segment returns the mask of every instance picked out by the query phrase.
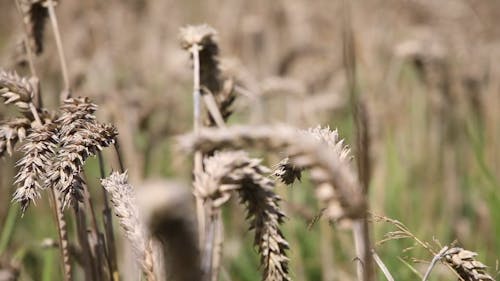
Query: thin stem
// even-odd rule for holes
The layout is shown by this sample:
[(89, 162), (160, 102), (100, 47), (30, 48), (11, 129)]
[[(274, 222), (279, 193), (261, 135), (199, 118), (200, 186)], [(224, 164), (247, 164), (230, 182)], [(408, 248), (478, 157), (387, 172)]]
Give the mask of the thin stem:
[[(25, 21), (23, 20), (22, 19), (24, 32), (23, 37), (23, 44), (27, 54), (30, 71), (32, 77), (38, 77), (35, 66), (34, 61), (34, 55), (30, 46), (30, 45), (28, 37), (28, 28)], [(43, 107), (43, 103), (42, 98), (39, 91), (38, 88), (35, 92), (35, 99), (37, 103), (37, 107), (39, 108)], [(16, 7), (19, 15), (23, 18), (24, 16), (22, 12), (21, 7), (19, 3), (19, 0), (15, 0)]]
[(224, 238), (224, 227), (221, 216), (221, 212), (220, 208), (217, 212), (217, 215), (215, 223), (216, 225), (216, 233), (214, 239), (214, 245), (212, 261), (212, 281), (218, 281), (219, 279), (221, 264), (222, 255)]
[[(109, 265), (114, 278), (119, 275), (117, 263), (116, 250), (116, 240), (114, 236), (113, 228), (112, 213), (108, 200), (108, 196), (106, 190), (102, 187), (104, 202), (104, 208), (103, 212), (105, 232), (107, 244), (108, 260)], [(105, 174), (103, 157), (101, 152), (99, 150), (98, 155), (100, 176), (103, 180), (106, 177)]]
[(32, 102), (29, 103), (30, 110), (34, 117), (37, 125), (40, 126), (44, 125), (43, 124), (41, 120), (37, 111), (37, 110)]
[[(195, 134), (198, 134), (201, 126), (201, 104), (200, 97), (201, 99), (200, 86), (200, 65), (199, 52), (200, 48), (197, 44), (193, 44), (190, 51), (192, 53), (193, 67), (193, 129)], [(205, 238), (206, 222), (206, 212), (205, 207), (203, 203), (203, 199), (197, 196), (196, 199), (196, 208), (198, 225), (199, 237), (199, 245), (204, 245)], [(203, 170), (203, 157), (201, 152), (197, 151), (194, 155), (194, 174), (200, 174)]]
[(125, 172), (125, 168), (121, 151), (119, 143), (118, 138), (115, 140), (114, 147), (114, 148), (118, 162), (120, 170), (121, 173)]
[(92, 279), (96, 279), (97, 276), (95, 260), (93, 258), (91, 248), (88, 237), (86, 219), (85, 212), (80, 208), (79, 204), (74, 204), (74, 210), (76, 221), (76, 231), (78, 240), (81, 248), (81, 252), (80, 257), (82, 259), (83, 269), (85, 276), (86, 280)]
[(216, 214), (211, 215), (207, 225), (207, 229), (206, 234), (204, 247), (202, 257), (202, 264), (203, 280), (210, 281), (212, 280), (213, 252), (215, 237), (216, 227)]
[[(34, 66), (33, 56), (32, 51), (29, 44), (28, 35), (27, 37), (28, 32), (28, 28), (24, 20), (23, 21), (22, 19), (24, 32), (23, 37), (23, 43), (25, 47), (28, 57), (28, 62), (31, 74), (34, 76), (38, 76), (36, 74), (36, 70)], [(19, 3), (19, 0), (15, 0), (16, 7), (19, 14), (23, 19), (24, 16), (22, 12), (21, 7)]]
[(65, 100), (71, 96), (69, 78), (68, 72), (67, 65), (64, 52), (60, 33), (57, 18), (54, 7), (55, 7), (55, 3), (51, 0), (47, 0), (45, 4), (47, 6), (51, 23), (54, 33), (55, 40), (58, 52), (59, 59), (63, 78), (64, 88), (60, 96), (61, 101)]
[(373, 249), (371, 250), (373, 258), (376, 263), (382, 271), (384, 275), (388, 281), (394, 281), (394, 279), (390, 272), (383, 262), (374, 250)]
[(59, 195), (57, 190), (53, 188), (50, 188), (51, 193), (54, 204), (54, 213), (56, 218), (56, 222), (58, 231), (59, 247), (61, 254), (63, 269), (64, 281), (71, 281), (72, 277), (71, 272), (72, 272), (72, 268), (70, 260), (69, 245), (67, 235), (67, 225), (66, 221), (64, 217), (62, 206)]
[(432, 270), (437, 262), (443, 257), (444, 253), (448, 250), (448, 246), (443, 247), (441, 250), (438, 254), (435, 255), (428, 268), (422, 280), (423, 281), (427, 281), (428, 277), (429, 277)]
[(92, 233), (96, 242), (97, 248), (94, 250), (97, 261), (97, 265), (98, 265), (96, 269), (98, 273), (98, 277), (102, 280), (103, 273), (102, 258), (103, 254), (105, 256), (109, 270), (109, 272), (112, 272), (110, 264), (108, 258), (107, 252), (105, 248), (105, 244), (104, 239), (101, 239), (101, 233), (98, 225), (94, 205), (90, 193), (86, 187), (86, 197), (87, 205), (91, 213)]

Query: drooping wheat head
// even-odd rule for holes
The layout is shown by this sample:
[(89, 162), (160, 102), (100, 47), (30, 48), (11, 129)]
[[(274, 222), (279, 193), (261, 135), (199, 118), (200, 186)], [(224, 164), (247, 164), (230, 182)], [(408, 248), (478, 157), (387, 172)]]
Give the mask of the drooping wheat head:
[(290, 280), (288, 273), (288, 259), (286, 252), (289, 246), (279, 228), (285, 217), (279, 207), (280, 197), (274, 193), (274, 181), (265, 176), (272, 171), (261, 164), (261, 159), (252, 159), (243, 151), (235, 152), (217, 152), (212, 156), (205, 159), (205, 171), (201, 174), (195, 174), (195, 192), (201, 192), (200, 196), (210, 203), (212, 209), (218, 208), (230, 198), (232, 191), (237, 191), (241, 201), (246, 207), (250, 226), (255, 232), (254, 243), (261, 255), (261, 264), (263, 268), (263, 280), (269, 281), (274, 280)]
[(202, 25), (192, 26), (187, 26), (181, 29), (181, 47), (188, 50), (194, 47), (199, 48), (200, 78), (200, 87), (205, 87), (215, 95), (219, 93), (222, 87), (221, 82), (218, 58), (219, 49), (216, 37), (217, 33), (213, 28), (206, 24)]
[(43, 46), (44, 30), (46, 21), (48, 17), (48, 11), (44, 4), (45, 0), (18, 0), (19, 2), (21, 11), (23, 16), (23, 20), (26, 27), (29, 46), (31, 49), (33, 54), (40, 55), (43, 51)]
[(317, 199), (326, 205), (325, 215), (330, 219), (349, 218), (353, 219), (362, 218), (366, 215), (366, 202), (361, 187), (349, 165), (335, 152), (322, 142), (318, 142), (315, 138), (298, 133), (296, 129), (284, 126), (236, 126), (226, 129), (204, 129), (197, 135), (186, 135), (180, 139), (181, 146), (186, 150), (191, 151), (195, 150), (208, 151), (225, 148), (232, 148), (237, 149), (250, 146), (275, 151), (285, 150), (296, 167), (309, 169), (311, 173), (311, 179), (315, 185)]
[[(318, 125), (317, 127), (299, 131), (301, 133), (307, 136), (310, 136), (327, 145), (334, 153), (338, 154), (339, 158), (342, 160), (349, 158), (350, 149), (345, 145), (344, 140), (340, 138), (338, 130), (332, 130), (328, 127), (322, 128)], [(294, 165), (289, 157), (285, 157), (282, 161), (279, 162), (275, 171), (274, 170), (274, 175), (280, 179), (284, 183), (288, 185), (293, 184), (296, 180), (300, 180), (303, 169), (299, 168)]]

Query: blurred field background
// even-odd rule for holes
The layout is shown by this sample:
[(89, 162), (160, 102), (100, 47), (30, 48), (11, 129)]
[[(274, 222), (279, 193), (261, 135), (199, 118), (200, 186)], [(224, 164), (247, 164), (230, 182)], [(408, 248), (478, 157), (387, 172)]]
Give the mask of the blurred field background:
[[(500, 0), (369, 0), (363, 1), (307, 0), (201, 1), (88, 0), (84, 1), (61, 1), (57, 10), (75, 96), (88, 96), (100, 106), (99, 119), (114, 122), (117, 126), (126, 164), (133, 182), (139, 184), (143, 179), (163, 177), (190, 179), (190, 159), (176, 154), (173, 149), (174, 136), (192, 129), (192, 72), (188, 54), (179, 47), (179, 28), (188, 24), (208, 23), (218, 31), (224, 73), (235, 78), (240, 92), (230, 124), (285, 123), (305, 128), (320, 124), (337, 128), (350, 145), (354, 134), (343, 55), (348, 22), (352, 28), (356, 64), (356, 85), (369, 117), (373, 174), (370, 190), (370, 206), (373, 213), (399, 220), (423, 240), (448, 244), (455, 240), (463, 247), (479, 253), (479, 259), (489, 266), (491, 274), (497, 276), (500, 251), (500, 111)], [(294, 280), (355, 280), (351, 233), (322, 221), (308, 226), (319, 211), (310, 187), (305, 181), (292, 187), (278, 186), (288, 220), (283, 228), (290, 243), (291, 270)], [(17, 155), (0, 160), (0, 268), (11, 266), (21, 268), (21, 280), (61, 280), (58, 250), (42, 248), (43, 240), (57, 238), (52, 212), (45, 197), (21, 219), (18, 205), (11, 203)], [(243, 210), (235, 203), (224, 211), (226, 239), (221, 280), (247, 281), (260, 279), (258, 257), (245, 223)], [(423, 273), (428, 265), (411, 259), (430, 261), (433, 257), (421, 249), (402, 251), (414, 242), (402, 239), (376, 246), (377, 252), (397, 280), (420, 280), (411, 267)], [(28, 68), (16, 65), (23, 22), (16, 10), (14, 1), (0, 1), (0, 67), (26, 73)], [(51, 29), (46, 27), (45, 51), (36, 61), (46, 105), (52, 109), (57, 102), (60, 82), (59, 66)], [(90, 159), (86, 172), (91, 191), (99, 194), (97, 159)], [(373, 223), (373, 238), (378, 242), (393, 226), (381, 223)], [(436, 270), (430, 280), (456, 280), (444, 267)], [(275, 156), (258, 155), (273, 163), (280, 159)], [(0, 104), (0, 118), (9, 111)], [(123, 272), (123, 280), (138, 280)], [(122, 263), (131, 262), (124, 253)], [(118, 168), (115, 164), (107, 167), (107, 171)]]

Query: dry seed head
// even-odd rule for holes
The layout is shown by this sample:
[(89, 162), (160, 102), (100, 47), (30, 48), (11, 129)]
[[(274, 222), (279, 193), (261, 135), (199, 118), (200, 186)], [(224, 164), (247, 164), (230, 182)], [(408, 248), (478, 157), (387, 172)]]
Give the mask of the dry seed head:
[(113, 172), (108, 178), (100, 180), (103, 186), (111, 195), (111, 201), (116, 215), (119, 219), (120, 225), (124, 232), (126, 237), (130, 242), (137, 256), (137, 260), (147, 277), (147, 281), (152, 281), (157, 279), (154, 272), (154, 264), (152, 247), (150, 239), (143, 224), (139, 218), (139, 213), (133, 188), (128, 182), (128, 176), (126, 172), (124, 173)]
[[(83, 198), (83, 181), (80, 176), (85, 162), (90, 156), (94, 156), (105, 147), (114, 143), (117, 132), (113, 126), (109, 125), (104, 125), (94, 122), (90, 122), (82, 120), (75, 121), (73, 130), (69, 130), (68, 134), (59, 133), (61, 147), (54, 162), (48, 181), (51, 187), (56, 187), (61, 193), (63, 201), (63, 205), (66, 206), (74, 201), (81, 201)], [(61, 132), (66, 128), (61, 127)]]
[(26, 136), (28, 131), (31, 127), (31, 121), (25, 118), (17, 118), (0, 124), (0, 158), (7, 152), (11, 156), (13, 151), (16, 143), (23, 141)]
[(273, 173), (274, 176), (278, 177), (281, 181), (287, 185), (289, 185), (293, 184), (296, 180), (301, 181), (302, 173), (303, 169), (299, 167), (296, 167), (291, 161), (289, 157), (285, 157), (284, 159), (280, 161), (277, 165), (277, 167)]
[(280, 197), (274, 193), (274, 182), (266, 176), (270, 171), (267, 167), (263, 166), (260, 159), (251, 159), (245, 152), (239, 151), (237, 152), (217, 152), (211, 157), (205, 159), (205, 172), (196, 176), (195, 184), (196, 190), (201, 190), (201, 196), (212, 203), (212, 208), (217, 208), (229, 199), (231, 191), (236, 190), (241, 198), (241, 202), (247, 207), (247, 218), (250, 222), (250, 228), (255, 231), (254, 243), (261, 255), (261, 264), (263, 268), (263, 280), (290, 280), (288, 273), (288, 258), (285, 251), (289, 248), (288, 243), (279, 229), (279, 225), (283, 223), (285, 216), (279, 208)]
[(180, 29), (181, 47), (185, 49), (190, 49), (193, 45), (197, 45), (201, 47), (217, 43), (215, 38), (217, 34), (216, 30), (206, 24), (200, 25), (189, 25)]
[(0, 95), (4, 100), (4, 104), (14, 104), (20, 109), (24, 111), (29, 111), (29, 105), (32, 101), (34, 94), (33, 88), (27, 78), (21, 77), (15, 72), (10, 72), (0, 71)]
[[(45, 1), (37, 0), (23, 0), (19, 1), (24, 23), (26, 26), (29, 45), (34, 54), (38, 55), (43, 52), (43, 42), (45, 22), (48, 17), (48, 11), (44, 4)], [(58, 1), (52, 1), (55, 3)]]
[(214, 96), (218, 95), (222, 88), (222, 82), (218, 59), (219, 49), (216, 37), (216, 30), (205, 24), (201, 25), (195, 26), (189, 26), (182, 28), (180, 32), (181, 42), (181, 47), (191, 52), (192, 56), (193, 47), (199, 51), (200, 77), (200, 85), (203, 90), (209, 90)]
[(60, 148), (50, 170), (50, 174), (46, 182), (48, 186), (58, 189), (61, 193), (64, 207), (75, 201), (81, 201), (84, 181), (80, 176), (85, 162), (88, 157), (93, 156), (104, 148), (114, 143), (117, 135), (116, 129), (110, 125), (104, 125), (97, 122), (93, 114), (98, 107), (87, 98), (70, 98), (65, 101), (61, 108), (62, 114), (57, 120), (59, 127), (59, 134)]
[(58, 142), (57, 135), (57, 127), (52, 123), (48, 123), (40, 127), (33, 128), (22, 148), (24, 156), (17, 164), (20, 168), (16, 178), (16, 182), (18, 187), (14, 194), (13, 199), (21, 204), (23, 214), (30, 203), (39, 197), (39, 193), (44, 185), (45, 178), (48, 172), (47, 168), (53, 160), (57, 147)]
[[(344, 140), (340, 138), (338, 130), (332, 130), (328, 127), (323, 128), (319, 126), (300, 131), (298, 132), (306, 136), (310, 136), (318, 141), (327, 145), (332, 151), (338, 155), (340, 160), (344, 161), (350, 158), (350, 151), (349, 147), (344, 144)], [(295, 182), (295, 180), (300, 180), (303, 169), (294, 165), (288, 156), (278, 163), (278, 164), (274, 174), (276, 176), (285, 184), (289, 185)]]
[(198, 150), (204, 152), (226, 148), (238, 149), (248, 146), (270, 150), (280, 151), (285, 150), (296, 167), (311, 169), (311, 179), (315, 184), (316, 196), (328, 209), (335, 210), (340, 206), (340, 212), (325, 212), (330, 219), (350, 218), (354, 219), (366, 217), (366, 203), (361, 186), (351, 167), (326, 145), (309, 136), (298, 133), (296, 129), (284, 126), (255, 127), (249, 126), (237, 126), (232, 128), (220, 129), (203, 128), (197, 135), (191, 134), (185, 136), (180, 139), (181, 145), (188, 151)]
[(486, 266), (480, 262), (475, 259), (477, 253), (466, 250), (458, 247), (454, 247), (446, 251), (443, 256), (445, 262), (451, 266), (465, 281), (495, 281), (492, 277), (486, 273)]

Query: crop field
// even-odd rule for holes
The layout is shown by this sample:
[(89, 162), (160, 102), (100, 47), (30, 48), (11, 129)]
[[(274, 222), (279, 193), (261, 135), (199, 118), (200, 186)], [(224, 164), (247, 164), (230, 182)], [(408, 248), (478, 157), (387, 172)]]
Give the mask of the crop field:
[(500, 278), (500, 4), (499, 0), (205, 0), (124, 0), (120, 1), (4, 0), (0, 2), (0, 281), (385, 281), (494, 281)]

